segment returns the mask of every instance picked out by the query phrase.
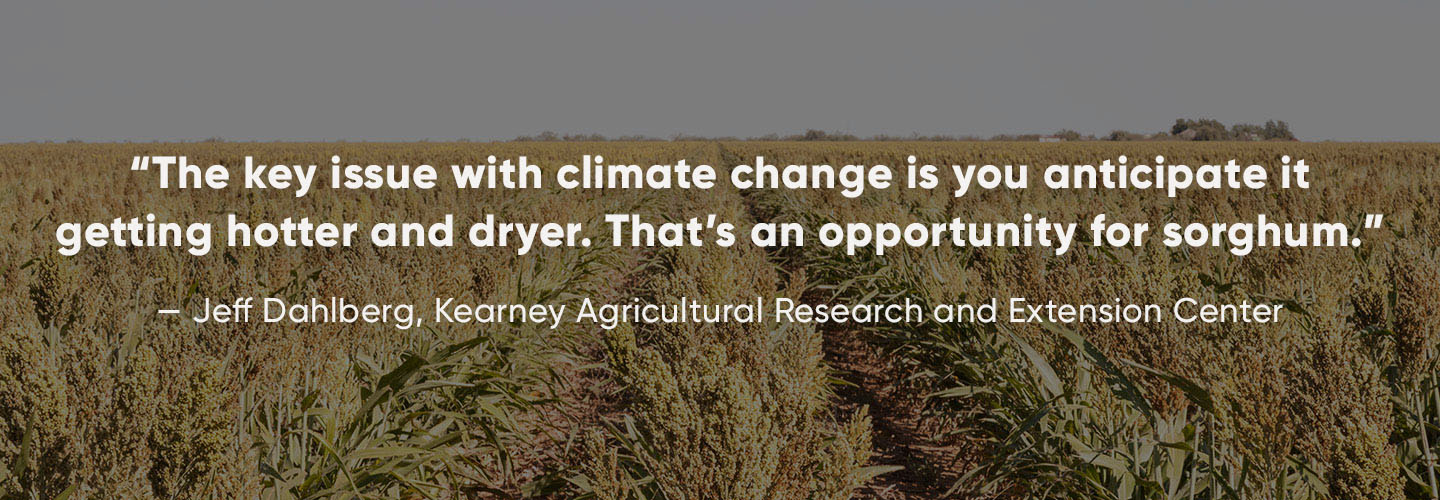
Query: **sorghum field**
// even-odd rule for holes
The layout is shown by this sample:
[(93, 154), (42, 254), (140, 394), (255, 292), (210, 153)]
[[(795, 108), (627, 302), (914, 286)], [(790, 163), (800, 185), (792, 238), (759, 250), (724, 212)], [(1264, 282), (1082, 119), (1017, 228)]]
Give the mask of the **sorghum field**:
[[(0, 146), (0, 474), (2, 498), (521, 498), (673, 499), (1010, 498), (1343, 499), (1436, 498), (1440, 449), (1440, 144), (1255, 143), (699, 142), (616, 143), (22, 144)], [(1352, 221), (1367, 213), (1385, 213), (1386, 228), (1367, 232), (1361, 248), (1259, 249), (1241, 258), (1222, 250), (1078, 246), (1060, 257), (1045, 249), (897, 248), (880, 257), (817, 246), (771, 251), (748, 246), (671, 249), (592, 247), (538, 249), (521, 257), (508, 248), (223, 249), (198, 258), (178, 249), (104, 247), (66, 258), (56, 253), (56, 224), (141, 216), (149, 211), (167, 220), (212, 220), (229, 211), (258, 221), (297, 216), (361, 221), (463, 219), (492, 213), (506, 220), (586, 222), (588, 236), (605, 242), (604, 214), (630, 212), (681, 220), (714, 212), (736, 222), (924, 221), (1014, 219), (1027, 212), (1078, 222), (1097, 212), (1145, 222), (1232, 220), (1263, 213), (1294, 219)], [(1196, 192), (1070, 191), (973, 192), (962, 198), (893, 188), (850, 199), (828, 190), (549, 190), (533, 194), (479, 190), (276, 193), (159, 190), (152, 177), (125, 170), (133, 155), (174, 153), (207, 163), (239, 164), (246, 154), (278, 163), (324, 164), (333, 153), (358, 162), (444, 165), (523, 155), (542, 166), (573, 162), (584, 153), (644, 165), (681, 158), (722, 168), (763, 156), (775, 163), (903, 163), (912, 154), (932, 164), (1092, 162), (1124, 155), (1193, 164), (1233, 159), (1271, 164), (1286, 154), (1314, 165), (1312, 189)], [(746, 302), (779, 295), (812, 302), (909, 299), (928, 305), (1015, 296), (1070, 302), (1173, 302), (1176, 298), (1283, 303), (1289, 312), (1280, 323), (1059, 325), (942, 323), (825, 328), (796, 324), (625, 325), (613, 330), (529, 325), (419, 328), (323, 324), (198, 324), (154, 310), (210, 297), (251, 295), (293, 298), (342, 296), (357, 302), (418, 302), (452, 296), (466, 302), (572, 303), (580, 298)]]

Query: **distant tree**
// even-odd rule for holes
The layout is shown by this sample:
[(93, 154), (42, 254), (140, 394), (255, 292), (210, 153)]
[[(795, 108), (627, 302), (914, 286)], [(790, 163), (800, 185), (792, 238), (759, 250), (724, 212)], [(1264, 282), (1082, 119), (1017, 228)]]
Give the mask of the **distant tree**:
[(1172, 127), (1170, 133), (1173, 135), (1179, 135), (1184, 132), (1184, 131), (1195, 127), (1195, 121), (1181, 118), (1176, 120), (1175, 124)]
[(860, 138), (852, 134), (837, 132), (827, 132), (823, 130), (815, 129), (809, 129), (804, 134), (798, 135), (787, 136), (785, 140), (804, 141), (855, 141)]
[(532, 136), (528, 135), (523, 135), (515, 138), (515, 141), (519, 142), (542, 141), (556, 141), (560, 140), (560, 136), (556, 132), (547, 130), (537, 135)]
[(1203, 141), (1217, 141), (1230, 139), (1231, 135), (1224, 124), (1215, 119), (1201, 119), (1197, 120), (1185, 119), (1177, 119), (1171, 130), (1172, 135), (1184, 137), (1190, 136), (1192, 140)]
[(1283, 121), (1269, 120), (1266, 123), (1261, 132), (1261, 137), (1266, 140), (1297, 140), (1291, 131), (1287, 122)]
[(1137, 141), (1145, 139), (1143, 135), (1123, 130), (1119, 130), (1117, 129), (1110, 132), (1105, 139), (1109, 141)]
[(1084, 137), (1079, 132), (1068, 129), (1062, 129), (1053, 135), (1065, 141), (1077, 141), (1082, 139)]
[(1238, 123), (1231, 126), (1230, 134), (1234, 140), (1254, 140), (1263, 138), (1264, 128), (1259, 125)]
[(1171, 136), (1184, 139), (1202, 141), (1225, 140), (1296, 140), (1285, 121), (1269, 120), (1262, 126), (1252, 124), (1238, 123), (1228, 129), (1223, 123), (1213, 119), (1188, 119), (1182, 118), (1176, 120), (1170, 131)]
[(1000, 134), (992, 136), (990, 140), (993, 141), (1010, 141), (1033, 142), (1037, 141), (1043, 136), (1040, 134), (1035, 134)]
[(592, 133), (590, 134), (567, 134), (563, 136), (563, 140), (569, 142), (603, 142), (607, 140), (607, 138), (600, 134)]
[(1217, 120), (1209, 119), (1201, 119), (1198, 124), (1196, 140), (1205, 141), (1219, 141), (1232, 139), (1225, 125)]

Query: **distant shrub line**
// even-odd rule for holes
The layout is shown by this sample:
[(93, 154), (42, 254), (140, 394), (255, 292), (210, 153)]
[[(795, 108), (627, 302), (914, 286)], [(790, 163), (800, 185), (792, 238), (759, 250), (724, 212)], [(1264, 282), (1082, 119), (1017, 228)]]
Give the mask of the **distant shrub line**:
[(863, 136), (844, 132), (811, 129), (795, 134), (770, 134), (749, 137), (727, 136), (712, 137), (679, 133), (666, 138), (644, 135), (622, 135), (611, 138), (597, 133), (565, 134), (547, 131), (534, 135), (524, 135), (514, 138), (515, 142), (567, 142), (714, 141), (809, 141), (813, 142), (826, 141), (848, 142), (863, 141), (887, 142), (900, 141), (932, 141), (939, 142), (962, 141), (978, 142), (985, 141), (1073, 142), (1078, 141), (1164, 141), (1171, 140), (1194, 141), (1293, 141), (1297, 140), (1286, 121), (1269, 120), (1263, 125), (1239, 123), (1229, 127), (1215, 119), (1192, 119), (1180, 118), (1170, 129), (1149, 134), (1122, 130), (1114, 130), (1102, 136), (1082, 134), (1071, 129), (1063, 129), (1052, 134), (1032, 133), (994, 135), (987, 138), (975, 135), (923, 134), (896, 135), (882, 134)]

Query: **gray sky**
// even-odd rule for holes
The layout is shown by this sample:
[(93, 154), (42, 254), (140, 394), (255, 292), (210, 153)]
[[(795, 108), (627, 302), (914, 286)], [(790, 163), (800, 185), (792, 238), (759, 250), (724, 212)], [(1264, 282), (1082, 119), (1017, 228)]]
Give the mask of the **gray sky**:
[(887, 2), (732, 0), (721, 2), (663, 1), (385, 2), (336, 0), (283, 2), (111, 1), (84, 2), (15, 0), (0, 8), (0, 142), (45, 139), (388, 139), (505, 138), (542, 131), (667, 135), (677, 133), (748, 136), (818, 128), (863, 134), (912, 132), (985, 135), (1070, 128), (1099, 135), (1118, 128), (1149, 132), (1165, 129), (1179, 116), (1210, 117), (1229, 123), (1285, 119), (1305, 139), (1440, 140), (1440, 1), (1367, 1), (1200, 2), (1104, 1)]

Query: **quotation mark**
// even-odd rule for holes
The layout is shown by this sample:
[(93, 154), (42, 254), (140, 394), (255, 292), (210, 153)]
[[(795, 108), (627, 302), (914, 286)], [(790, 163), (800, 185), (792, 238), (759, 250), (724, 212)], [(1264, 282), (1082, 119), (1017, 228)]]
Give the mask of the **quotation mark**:
[(132, 159), (131, 171), (148, 171), (150, 166), (150, 156), (137, 156)]
[(1364, 226), (1365, 229), (1377, 229), (1382, 227), (1382, 222), (1383, 214), (1366, 214)]

